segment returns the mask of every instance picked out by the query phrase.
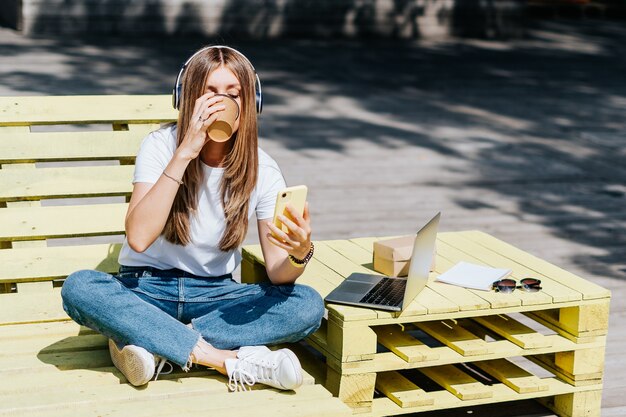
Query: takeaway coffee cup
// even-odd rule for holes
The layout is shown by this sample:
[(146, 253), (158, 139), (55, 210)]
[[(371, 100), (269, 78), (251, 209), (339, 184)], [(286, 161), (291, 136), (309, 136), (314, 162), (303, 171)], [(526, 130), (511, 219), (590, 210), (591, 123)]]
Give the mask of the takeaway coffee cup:
[(225, 107), (225, 109), (217, 113), (217, 118), (208, 128), (207, 133), (210, 139), (216, 142), (224, 142), (230, 139), (232, 135), (235, 122), (239, 116), (240, 111), (237, 102), (228, 95), (218, 94), (218, 95), (223, 97), (222, 103)]

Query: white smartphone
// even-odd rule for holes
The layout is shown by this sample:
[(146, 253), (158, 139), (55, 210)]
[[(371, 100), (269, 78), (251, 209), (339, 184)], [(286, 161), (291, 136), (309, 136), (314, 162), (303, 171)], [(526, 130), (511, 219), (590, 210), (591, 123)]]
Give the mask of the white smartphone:
[(291, 220), (294, 220), (292, 216), (285, 210), (287, 204), (290, 203), (293, 208), (302, 216), (303, 214), (307, 196), (308, 188), (304, 185), (297, 185), (299, 186), (288, 187), (278, 192), (276, 202), (273, 222), (278, 228), (282, 229), (285, 233), (289, 233), (289, 229), (278, 219), (278, 215), (282, 214)]

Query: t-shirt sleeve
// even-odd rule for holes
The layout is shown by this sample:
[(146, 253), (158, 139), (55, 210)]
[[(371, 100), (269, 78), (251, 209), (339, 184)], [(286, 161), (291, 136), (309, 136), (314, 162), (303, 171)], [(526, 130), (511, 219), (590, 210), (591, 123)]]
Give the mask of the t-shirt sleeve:
[(151, 132), (147, 137), (146, 136), (143, 140), (136, 158), (135, 168), (134, 172), (133, 183), (142, 182), (155, 184), (172, 158), (172, 153), (163, 137), (162, 131)]
[(285, 188), (286, 184), (283, 176), (280, 170), (276, 167), (269, 167), (264, 170), (264, 177), (260, 183), (263, 187), (259, 191), (259, 199), (256, 208), (256, 215), (258, 220), (273, 218), (276, 201), (276, 197), (279, 191)]

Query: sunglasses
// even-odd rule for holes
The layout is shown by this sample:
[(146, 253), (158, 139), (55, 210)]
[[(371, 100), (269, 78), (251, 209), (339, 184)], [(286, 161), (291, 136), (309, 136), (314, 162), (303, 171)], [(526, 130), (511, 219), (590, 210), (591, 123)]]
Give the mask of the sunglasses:
[(497, 281), (492, 284), (492, 288), (497, 292), (507, 293), (511, 293), (517, 288), (527, 292), (536, 292), (542, 289), (541, 284), (541, 280), (534, 278), (525, 278), (520, 281), (520, 285), (518, 286), (516, 281), (512, 279), (502, 279)]

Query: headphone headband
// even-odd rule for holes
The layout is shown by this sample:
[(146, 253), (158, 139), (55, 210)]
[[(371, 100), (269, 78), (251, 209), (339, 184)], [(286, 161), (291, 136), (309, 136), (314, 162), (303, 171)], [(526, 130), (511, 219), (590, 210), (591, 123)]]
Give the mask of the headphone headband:
[(254, 72), (255, 78), (255, 98), (256, 110), (259, 115), (262, 111), (262, 107), (263, 103), (261, 85), (260, 79), (251, 61), (241, 52), (231, 47), (224, 45), (214, 45), (201, 48), (188, 58), (182, 66), (178, 74), (173, 92), (172, 103), (175, 109), (179, 110), (182, 90), (182, 77), (187, 67), (194, 57), (205, 51), (216, 48), (219, 49), (226, 49), (241, 56), (250, 66)]

